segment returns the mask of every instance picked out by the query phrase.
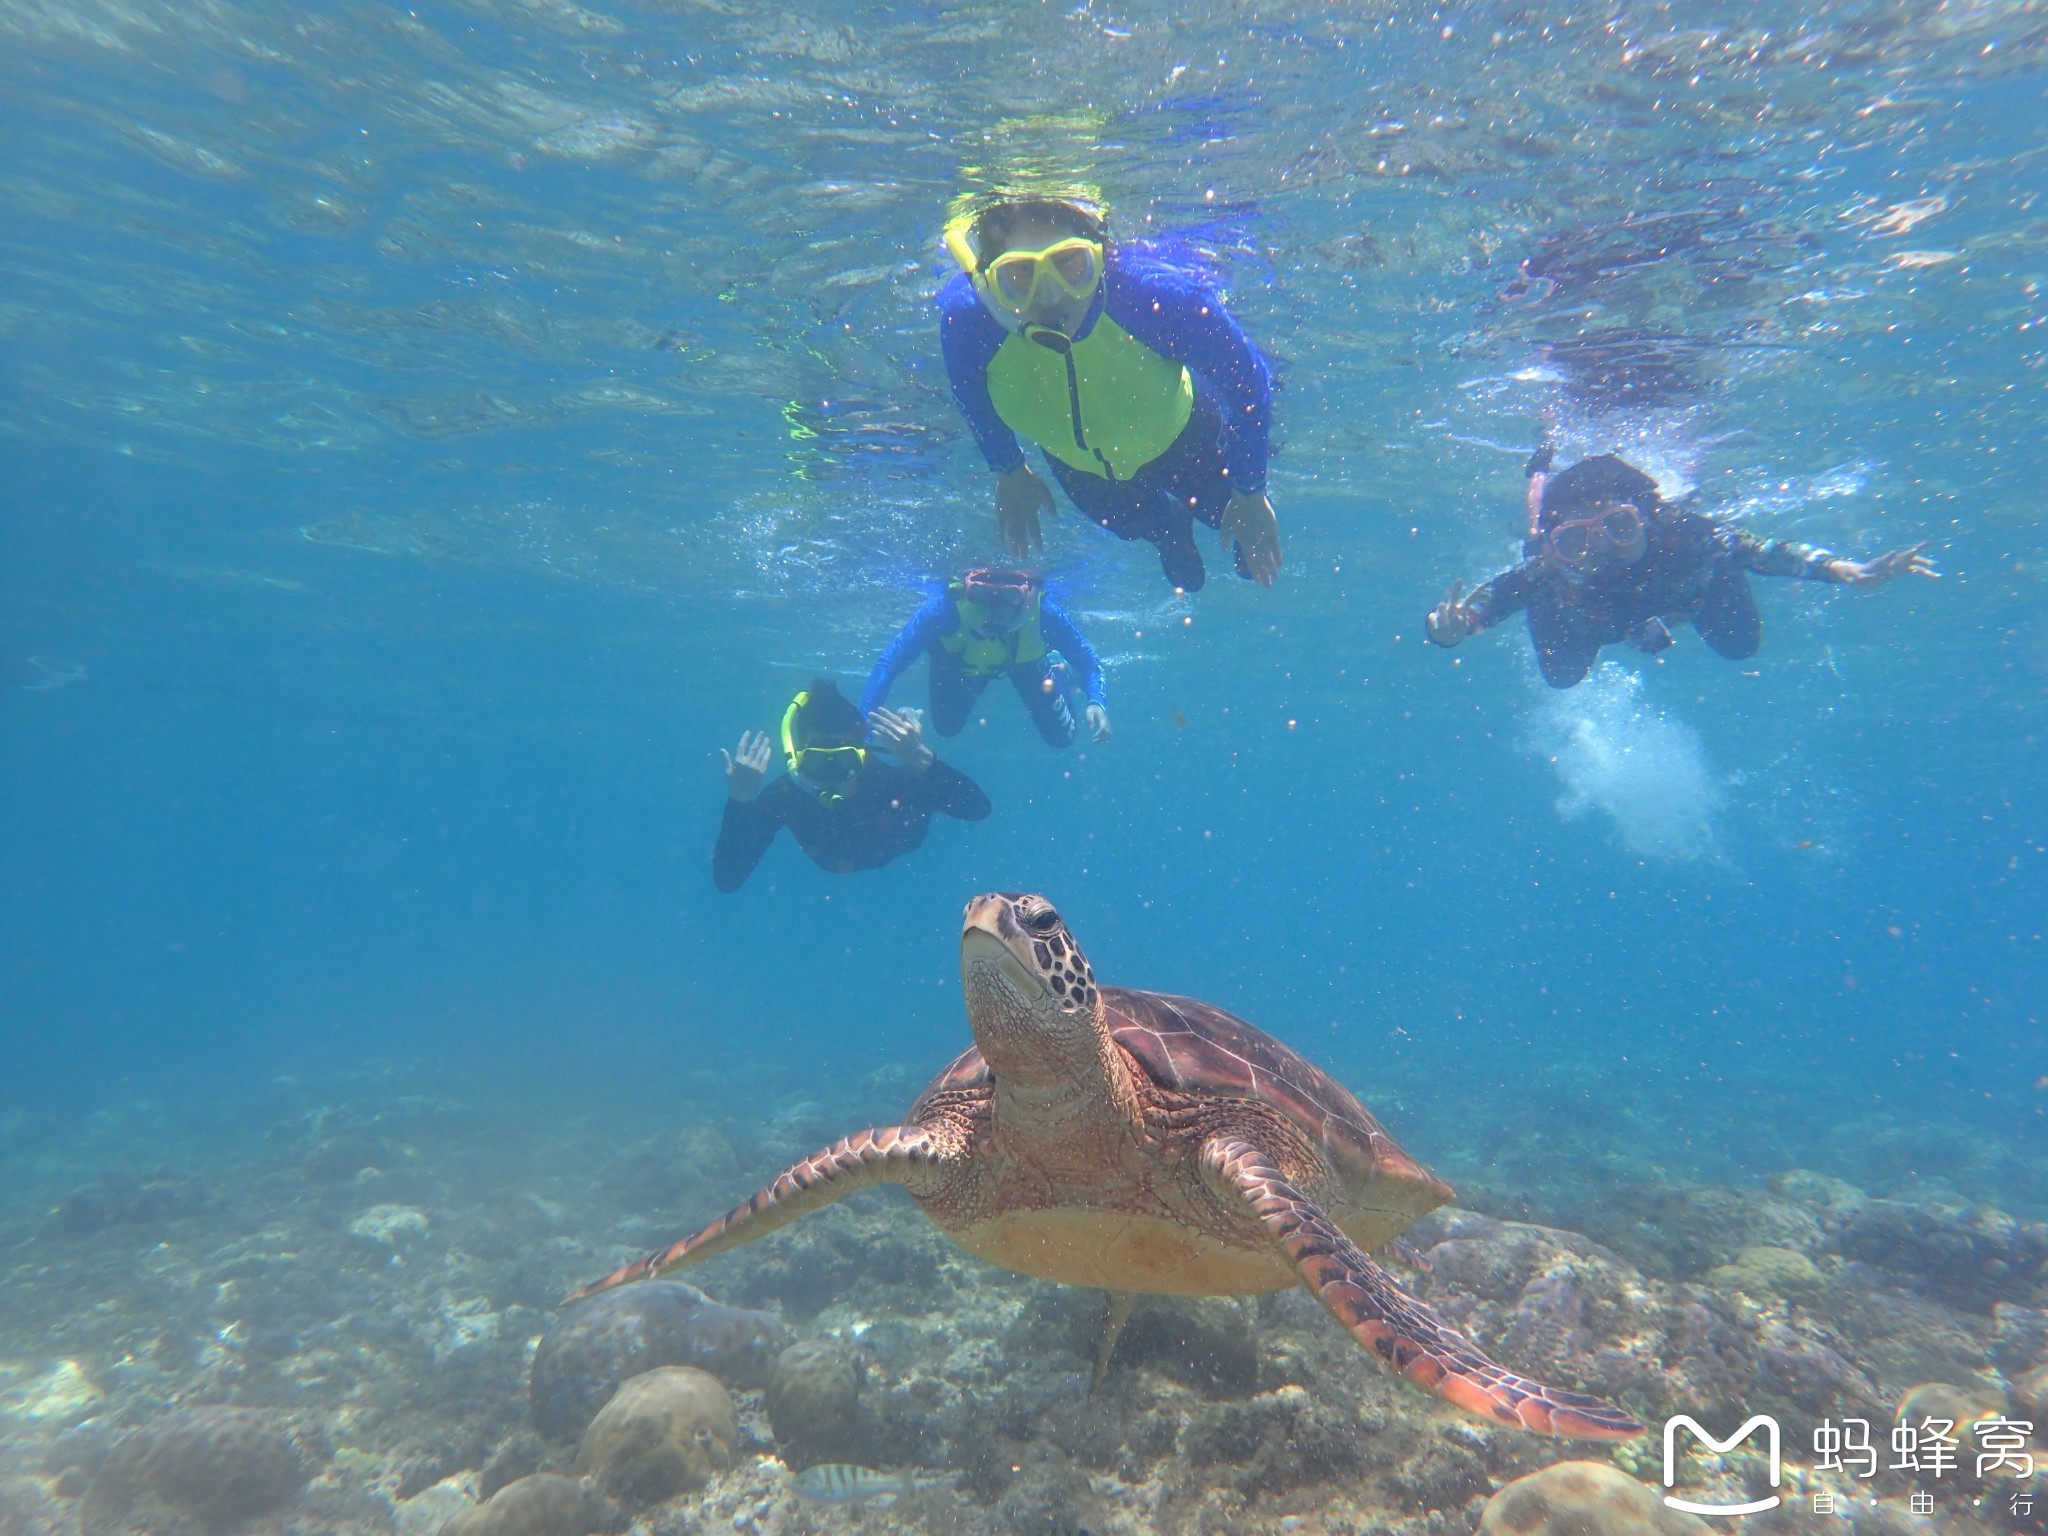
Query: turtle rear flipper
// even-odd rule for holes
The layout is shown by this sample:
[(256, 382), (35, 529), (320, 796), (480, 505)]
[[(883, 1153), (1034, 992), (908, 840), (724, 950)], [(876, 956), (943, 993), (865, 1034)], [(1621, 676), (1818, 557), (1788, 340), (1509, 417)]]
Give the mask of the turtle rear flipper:
[(1213, 1186), (1242, 1200), (1297, 1269), (1305, 1285), (1364, 1345), (1411, 1381), (1471, 1413), (1515, 1427), (1566, 1438), (1619, 1442), (1643, 1433), (1643, 1425), (1603, 1400), (1545, 1385), (1508, 1371), (1406, 1294), (1252, 1143), (1232, 1137), (1215, 1137), (1203, 1146), (1202, 1170)]
[(1116, 1343), (1134, 1311), (1138, 1300), (1136, 1293), (1124, 1291), (1113, 1291), (1108, 1294), (1106, 1310), (1098, 1336), (1096, 1357), (1089, 1390), (1091, 1396), (1099, 1392), (1105, 1380)]
[(600, 1280), (577, 1289), (564, 1298), (564, 1305), (627, 1283), (657, 1276), (701, 1261), (765, 1235), (863, 1188), (883, 1184), (901, 1184), (920, 1194), (941, 1185), (958, 1154), (960, 1138), (949, 1126), (908, 1125), (860, 1130), (794, 1164), (769, 1185), (697, 1233), (627, 1265)]

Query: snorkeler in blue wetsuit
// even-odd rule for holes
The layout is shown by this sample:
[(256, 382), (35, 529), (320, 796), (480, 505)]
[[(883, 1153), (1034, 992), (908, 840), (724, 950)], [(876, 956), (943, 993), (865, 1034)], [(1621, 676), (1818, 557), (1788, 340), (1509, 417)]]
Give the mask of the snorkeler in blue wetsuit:
[(1168, 579), (1185, 592), (1200, 589), (1206, 574), (1191, 526), (1198, 520), (1220, 531), (1241, 575), (1270, 586), (1281, 563), (1277, 522), (1265, 489), (1272, 385), (1266, 364), (1206, 281), (1140, 246), (1113, 246), (1100, 213), (1077, 198), (1019, 197), (988, 204), (948, 226), (947, 245), (963, 268), (938, 294), (942, 347), (953, 391), (996, 480), (998, 534), (1019, 559), (1040, 546), (1040, 514), (1053, 511), (1052, 495), (1026, 462), (1019, 438), (1038, 443), (1066, 493), (1093, 521), (1122, 538), (1152, 541)]
[[(885, 704), (891, 686), (921, 655), (931, 657), (930, 692), (934, 726), (948, 738), (960, 732), (972, 707), (992, 678), (1006, 675), (1047, 743), (1062, 748), (1074, 740), (1076, 725), (1065, 682), (1068, 666), (1079, 671), (1086, 719), (1095, 742), (1107, 741), (1110, 733), (1100, 660), (1067, 613), (1028, 572), (973, 568), (924, 603), (891, 642), (870, 673), (859, 706), (866, 716)], [(1055, 650), (1067, 665), (1055, 668), (1047, 658)]]

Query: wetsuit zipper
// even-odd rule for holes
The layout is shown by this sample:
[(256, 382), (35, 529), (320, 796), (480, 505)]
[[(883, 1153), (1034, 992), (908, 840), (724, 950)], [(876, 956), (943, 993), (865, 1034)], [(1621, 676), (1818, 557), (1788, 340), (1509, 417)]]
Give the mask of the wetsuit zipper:
[[(1071, 424), (1076, 446), (1093, 455), (1102, 467), (1105, 477), (1114, 484), (1118, 477), (1106, 456), (1087, 441), (1084, 431), (1076, 366), (1072, 354), (1073, 341), (1062, 333), (1046, 329), (1037, 329), (1030, 332), (1033, 342), (1060, 353), (1065, 364)], [(1050, 340), (1049, 336), (1058, 336), (1058, 341)]]

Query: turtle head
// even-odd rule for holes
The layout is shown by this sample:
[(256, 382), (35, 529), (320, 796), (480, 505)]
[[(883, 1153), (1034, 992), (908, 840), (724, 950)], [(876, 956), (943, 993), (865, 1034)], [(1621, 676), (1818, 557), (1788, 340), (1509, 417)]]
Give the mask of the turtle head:
[(1059, 1035), (1095, 1029), (1098, 997), (1091, 968), (1057, 910), (1042, 895), (993, 893), (977, 897), (966, 906), (962, 937), (962, 972), (971, 1024), (986, 1053), (989, 1033), (1008, 1036)]

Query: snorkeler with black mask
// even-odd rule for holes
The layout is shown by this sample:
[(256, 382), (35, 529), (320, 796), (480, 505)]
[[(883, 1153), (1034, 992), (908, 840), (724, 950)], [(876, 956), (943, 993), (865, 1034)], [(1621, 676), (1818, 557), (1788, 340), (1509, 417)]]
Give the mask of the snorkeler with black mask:
[(713, 881), (721, 892), (735, 892), (752, 873), (781, 829), (787, 827), (811, 860), (831, 874), (877, 868), (922, 845), (933, 813), (976, 822), (990, 815), (992, 805), (977, 784), (938, 758), (924, 742), (918, 714), (878, 709), (865, 719), (831, 682), (819, 679), (793, 698), (781, 721), (780, 742), (787, 773), (769, 783), (766, 777), (773, 749), (767, 733), (744, 732), (735, 753), (724, 754), (729, 794), (713, 859)]
[(1447, 648), (1525, 608), (1541, 672), (1551, 687), (1568, 688), (1585, 679), (1603, 646), (1625, 642), (1651, 655), (1672, 645), (1671, 624), (1691, 623), (1714, 652), (1737, 661), (1755, 655), (1761, 642), (1762, 622), (1746, 573), (1794, 577), (1868, 590), (1908, 574), (1934, 578), (1940, 574), (1921, 543), (1862, 562), (1787, 540), (1761, 540), (1730, 522), (1665, 502), (1650, 476), (1610, 454), (1588, 458), (1551, 477), (1548, 450), (1530, 460), (1530, 529), (1522, 562), (1460, 597), (1457, 587), (1426, 619), (1428, 635)]

